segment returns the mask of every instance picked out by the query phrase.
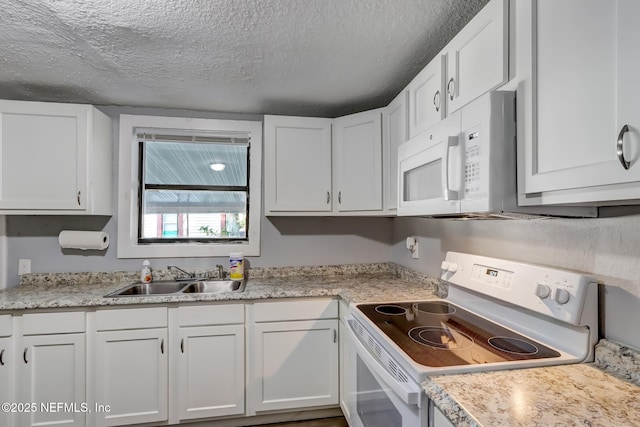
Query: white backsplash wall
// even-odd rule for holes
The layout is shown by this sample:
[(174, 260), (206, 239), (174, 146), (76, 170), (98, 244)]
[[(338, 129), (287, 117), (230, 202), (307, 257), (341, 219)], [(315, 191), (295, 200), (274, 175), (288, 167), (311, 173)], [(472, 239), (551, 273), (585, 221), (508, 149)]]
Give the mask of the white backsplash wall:
[[(465, 221), (419, 218), (398, 218), (394, 220), (394, 243), (392, 249), (392, 262), (435, 276), (440, 275), (440, 264), (447, 251), (456, 251), (546, 265), (593, 274), (605, 285), (601, 287), (600, 298), (601, 336), (640, 349), (640, 334), (637, 329), (640, 324), (640, 215), (634, 214), (610, 218), (584, 219), (500, 220)], [(418, 260), (413, 259), (404, 244), (407, 236), (417, 236), (420, 256)], [(615, 211), (616, 215), (625, 212)]]

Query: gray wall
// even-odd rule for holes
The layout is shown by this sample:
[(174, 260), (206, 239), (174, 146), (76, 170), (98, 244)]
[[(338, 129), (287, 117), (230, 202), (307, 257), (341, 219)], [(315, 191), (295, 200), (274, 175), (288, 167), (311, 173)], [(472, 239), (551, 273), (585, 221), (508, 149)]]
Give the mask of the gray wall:
[[(440, 263), (447, 251), (456, 251), (546, 265), (594, 274), (600, 280), (600, 310), (601, 336), (640, 349), (640, 334), (638, 330), (640, 319), (640, 218), (633, 208), (631, 214), (612, 218), (578, 219), (507, 220), (462, 221), (419, 218), (396, 218), (394, 222), (392, 261), (407, 267), (438, 277), (440, 270)], [(412, 260), (403, 240), (409, 236), (418, 236), (420, 260)], [(604, 215), (630, 213), (621, 211), (604, 210)]]
[[(113, 203), (114, 217), (15, 216), (7, 216), (7, 285), (12, 286), (19, 284), (18, 259), (32, 259), (32, 272), (70, 272), (136, 270), (141, 267), (142, 259), (118, 259), (116, 255), (117, 223), (117, 201), (118, 118), (120, 114), (130, 114), (241, 120), (262, 120), (262, 115), (248, 115), (148, 108), (122, 107), (99, 107), (113, 119), (113, 182), (114, 186)], [(317, 265), (380, 262), (388, 262), (391, 239), (392, 220), (387, 218), (268, 218), (262, 217), (261, 257), (247, 257), (248, 264), (255, 266)], [(58, 245), (57, 236), (63, 229), (88, 230), (106, 230), (110, 235), (110, 247), (105, 251), (62, 250)], [(214, 268), (216, 264), (228, 265), (228, 258), (150, 259), (153, 268), (165, 268), (167, 264), (174, 264), (188, 268)]]

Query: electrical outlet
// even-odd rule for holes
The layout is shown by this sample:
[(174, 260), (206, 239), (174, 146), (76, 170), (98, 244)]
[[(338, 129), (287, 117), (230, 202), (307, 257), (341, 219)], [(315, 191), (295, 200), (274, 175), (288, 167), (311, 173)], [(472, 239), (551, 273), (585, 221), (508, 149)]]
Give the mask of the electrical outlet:
[(19, 259), (18, 275), (22, 275), (30, 273), (31, 273), (31, 259)]

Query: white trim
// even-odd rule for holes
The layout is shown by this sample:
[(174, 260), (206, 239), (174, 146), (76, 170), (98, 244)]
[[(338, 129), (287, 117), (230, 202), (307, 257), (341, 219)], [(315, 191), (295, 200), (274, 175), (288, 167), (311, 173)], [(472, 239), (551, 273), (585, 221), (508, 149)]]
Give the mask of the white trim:
[(0, 215), (0, 289), (7, 289), (7, 283), (8, 277), (7, 270), (8, 263), (7, 256), (7, 247), (6, 224), (6, 216)]
[[(130, 115), (120, 115), (119, 132), (119, 156), (117, 258), (165, 258), (225, 256), (232, 252), (240, 252), (248, 256), (260, 256), (261, 196), (262, 134), (262, 123), (257, 121), (241, 121)], [(136, 203), (136, 197), (138, 190), (138, 180), (137, 165), (138, 149), (135, 136), (137, 128), (148, 128), (189, 131), (232, 131), (249, 132), (251, 136), (250, 161), (250, 182), (249, 243), (216, 244), (206, 243), (156, 244), (137, 244), (137, 235), (138, 211)]]

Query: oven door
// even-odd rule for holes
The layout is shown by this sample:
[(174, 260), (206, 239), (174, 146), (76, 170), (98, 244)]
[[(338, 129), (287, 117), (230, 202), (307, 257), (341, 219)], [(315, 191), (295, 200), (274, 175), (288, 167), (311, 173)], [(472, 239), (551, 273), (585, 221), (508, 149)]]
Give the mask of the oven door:
[(398, 151), (399, 186), (398, 191), (398, 204), (397, 215), (431, 215), (456, 214), (460, 212), (462, 199), (464, 195), (462, 162), (464, 157), (463, 152), (462, 140), (459, 129), (460, 123), (459, 115), (447, 119), (399, 146)]
[(350, 394), (347, 399), (352, 427), (428, 427), (428, 412), (426, 396), (418, 384), (412, 382), (402, 383), (396, 381), (370, 353), (349, 327), (348, 330), (352, 349), (347, 371)]

